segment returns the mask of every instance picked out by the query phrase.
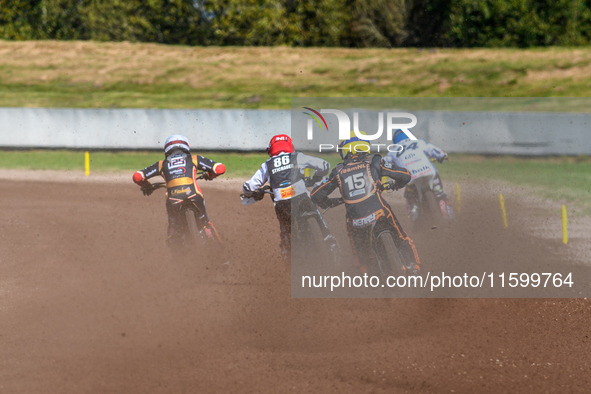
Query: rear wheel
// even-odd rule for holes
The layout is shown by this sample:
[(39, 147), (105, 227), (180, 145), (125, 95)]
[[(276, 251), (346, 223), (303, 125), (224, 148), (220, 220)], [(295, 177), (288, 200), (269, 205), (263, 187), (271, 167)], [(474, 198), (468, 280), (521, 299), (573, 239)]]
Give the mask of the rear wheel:
[[(324, 225), (321, 221), (322, 219), (315, 215), (314, 215), (307, 219), (309, 234), (311, 238), (311, 245), (317, 250), (317, 254), (319, 261), (322, 261), (324, 267), (328, 268), (332, 268), (336, 267), (338, 260), (336, 244), (336, 240), (333, 239), (335, 245), (331, 248), (328, 241), (325, 237), (323, 229)], [(329, 236), (333, 236), (329, 234)]]
[(423, 219), (426, 225), (431, 226), (439, 226), (442, 220), (442, 215), (440, 206), (439, 202), (432, 191), (429, 190), (424, 193), (423, 198)]
[(190, 246), (195, 246), (199, 245), (201, 241), (201, 237), (200, 230), (197, 224), (196, 215), (195, 211), (192, 209), (186, 209), (184, 213), (187, 226), (187, 240), (190, 244)]
[(378, 235), (378, 243), (379, 241), (377, 257), (380, 274), (384, 276), (397, 275), (404, 274), (403, 261), (395, 244), (393, 236), (389, 231), (385, 231)]
[(306, 226), (305, 224), (306, 232), (304, 238), (309, 247), (315, 249), (315, 250), (320, 249), (321, 244), (323, 239), (322, 232), (320, 231), (320, 227), (315, 217), (311, 216), (306, 219)]
[(324, 240), (324, 236), (318, 219), (315, 214), (305, 214), (298, 218), (298, 222), (293, 226), (292, 241), (292, 252), (298, 261), (300, 261), (302, 266), (306, 266), (309, 269), (320, 269), (326, 266), (326, 262), (333, 261), (330, 257), (330, 252), (328, 247)]
[(299, 234), (298, 238), (300, 239), (301, 243), (300, 247), (302, 247), (307, 251), (307, 255), (312, 258), (315, 258), (322, 254), (321, 252), (323, 251), (322, 244), (323, 237), (318, 222), (314, 216), (308, 216), (302, 219), (304, 224), (299, 229)]

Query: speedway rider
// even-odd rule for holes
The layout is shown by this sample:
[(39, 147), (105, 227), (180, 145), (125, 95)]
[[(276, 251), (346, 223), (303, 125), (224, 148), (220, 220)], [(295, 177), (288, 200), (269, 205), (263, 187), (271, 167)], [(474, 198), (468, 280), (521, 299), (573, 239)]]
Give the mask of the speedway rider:
[(133, 174), (133, 181), (140, 186), (145, 196), (149, 196), (156, 188), (147, 180), (158, 175), (163, 177), (166, 183), (167, 191), (166, 207), (168, 216), (168, 235), (167, 244), (172, 248), (178, 248), (182, 243), (182, 232), (185, 219), (181, 217), (180, 207), (185, 200), (190, 199), (195, 203), (202, 215), (197, 219), (198, 224), (209, 238), (220, 240), (218, 235), (206, 212), (202, 191), (196, 182), (197, 171), (204, 171), (203, 179), (211, 180), (224, 173), (226, 169), (224, 164), (218, 163), (199, 155), (191, 155), (188, 139), (181, 135), (172, 135), (166, 139), (164, 147), (165, 158)]
[[(385, 161), (377, 154), (370, 154), (370, 143), (357, 137), (353, 132), (350, 138), (339, 143), (339, 149), (343, 162), (337, 165), (326, 180), (311, 191), (311, 198), (320, 208), (328, 208), (336, 206), (344, 202), (346, 207), (346, 223), (347, 229), (357, 263), (362, 272), (367, 273), (367, 267), (364, 263), (365, 257), (373, 255), (370, 246), (371, 227), (365, 226), (363, 220), (375, 214), (375, 217), (385, 216), (393, 231), (394, 240), (404, 259), (406, 274), (417, 274), (420, 269), (420, 262), (416, 249), (412, 240), (403, 230), (389, 205), (382, 197), (382, 185), (381, 180), (384, 175), (394, 180), (396, 189), (401, 188), (409, 182), (411, 177), (407, 170)], [(343, 198), (329, 198), (330, 194), (338, 188)]]
[[(245, 197), (252, 197), (256, 200), (260, 200), (264, 197), (264, 193), (261, 189), (268, 181), (273, 195), (274, 206), (280, 229), (280, 245), (282, 258), (286, 259), (291, 253), (291, 227), (292, 211), (296, 215), (303, 211), (311, 209), (318, 210), (310, 200), (307, 187), (318, 182), (330, 172), (330, 164), (322, 159), (306, 155), (300, 152), (296, 152), (290, 136), (284, 134), (272, 136), (267, 149), (270, 158), (264, 162), (252, 178), (244, 183), (243, 190)], [(336, 246), (336, 241), (323, 222), (320, 229), (328, 246), (332, 251)], [(307, 181), (303, 175), (305, 168), (316, 170), (314, 176)], [(321, 213), (317, 214), (322, 218)]]
[(454, 215), (453, 209), (449, 202), (437, 170), (431, 161), (436, 161), (440, 163), (448, 159), (447, 153), (434, 145), (426, 142), (420, 139), (416, 140), (410, 140), (408, 136), (401, 130), (397, 130), (394, 134), (393, 139), (393, 143), (402, 147), (399, 152), (390, 152), (386, 155), (385, 160), (400, 167), (408, 169), (411, 175), (412, 179), (406, 186), (404, 195), (407, 203), (407, 207), (411, 221), (416, 222), (419, 216), (418, 198), (418, 192), (415, 182), (420, 178), (432, 178), (433, 185), (432, 190), (439, 204), (443, 219), (453, 219)]

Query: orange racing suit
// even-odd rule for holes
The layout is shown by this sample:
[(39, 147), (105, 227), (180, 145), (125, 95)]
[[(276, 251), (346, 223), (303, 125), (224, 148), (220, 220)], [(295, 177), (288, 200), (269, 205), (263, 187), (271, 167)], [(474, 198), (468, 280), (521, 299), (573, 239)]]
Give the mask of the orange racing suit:
[[(380, 155), (370, 155), (363, 153), (346, 157), (344, 162), (336, 166), (326, 180), (311, 192), (311, 198), (320, 208), (328, 208), (345, 202), (347, 230), (350, 239), (357, 263), (362, 271), (366, 272), (367, 268), (363, 262), (365, 258), (373, 255), (369, 249), (371, 233), (367, 227), (361, 228), (355, 226), (354, 224), (374, 214), (377, 217), (384, 216), (392, 228), (395, 241), (405, 260), (405, 265), (413, 267), (413, 271), (418, 272), (420, 265), (418, 254), (412, 240), (403, 230), (389, 205), (382, 196), (381, 180), (383, 176), (394, 179), (396, 189), (403, 187), (412, 179), (409, 172), (405, 169), (384, 161)], [(343, 198), (331, 198), (327, 197), (338, 188)]]

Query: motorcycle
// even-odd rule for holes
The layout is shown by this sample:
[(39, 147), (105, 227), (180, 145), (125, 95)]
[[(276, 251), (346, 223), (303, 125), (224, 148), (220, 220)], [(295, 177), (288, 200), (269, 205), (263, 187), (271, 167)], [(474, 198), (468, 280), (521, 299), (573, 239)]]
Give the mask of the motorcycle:
[[(409, 208), (409, 216), (412, 223), (417, 229), (426, 228), (434, 229), (441, 224), (449, 222), (454, 219), (454, 215), (453, 208), (443, 199), (438, 199), (435, 195), (435, 191), (439, 184), (435, 182), (436, 179), (433, 173), (428, 174), (414, 179), (406, 186), (405, 195), (408, 201), (410, 195), (415, 204)], [(445, 158), (439, 161), (441, 164)], [(431, 159), (431, 163), (437, 160)]]
[(413, 188), (412, 192), (416, 197), (416, 207), (411, 208), (409, 214), (411, 220), (417, 228), (428, 227), (435, 228), (440, 225), (453, 219), (454, 216), (452, 207), (443, 200), (438, 200), (435, 195), (434, 191), (434, 177), (432, 175), (416, 178), (411, 184), (407, 186), (407, 194), (409, 188)]
[[(180, 216), (183, 220), (181, 228), (182, 234), (182, 249), (200, 249), (206, 246), (221, 248), (221, 242), (215, 228), (208, 223), (202, 224), (199, 218), (203, 217), (203, 213), (198, 205), (191, 199), (188, 198), (175, 205), (180, 212)], [(151, 191), (167, 187), (165, 182), (156, 182), (151, 184)], [(202, 172), (196, 179), (204, 179), (205, 173)]]
[[(405, 275), (418, 275), (413, 263), (411, 259), (405, 259), (401, 251), (396, 245), (396, 230), (392, 227), (392, 223), (387, 218), (383, 208), (366, 217), (352, 220), (351, 224), (355, 231), (360, 231), (369, 232), (369, 236), (370, 248), (374, 254), (375, 259), (369, 258), (368, 262), (374, 262), (368, 266), (369, 274), (375, 275), (383, 277)], [(380, 184), (382, 191), (387, 190), (397, 190), (394, 180)], [(408, 265), (404, 261), (411, 261)], [(342, 197), (338, 199), (343, 203)]]
[[(296, 246), (296, 253), (303, 253), (302, 258), (325, 261), (331, 261), (334, 266), (338, 265), (339, 261), (338, 245), (336, 240), (329, 230), (320, 211), (307, 195), (303, 195), (297, 206), (292, 206), (292, 236), (292, 247)], [(262, 198), (258, 199), (241, 194), (240, 196), (243, 205), (250, 205)], [(273, 193), (270, 186), (266, 185), (257, 192), (273, 197)], [(305, 184), (311, 184), (310, 180), (306, 180)]]

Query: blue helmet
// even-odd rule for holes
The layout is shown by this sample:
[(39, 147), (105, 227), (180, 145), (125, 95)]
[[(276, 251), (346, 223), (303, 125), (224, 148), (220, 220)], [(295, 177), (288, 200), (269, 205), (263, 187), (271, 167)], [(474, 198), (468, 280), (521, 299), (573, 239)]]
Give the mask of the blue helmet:
[(396, 144), (397, 144), (402, 141), (409, 138), (403, 130), (399, 129), (395, 131), (393, 138), (393, 143)]

